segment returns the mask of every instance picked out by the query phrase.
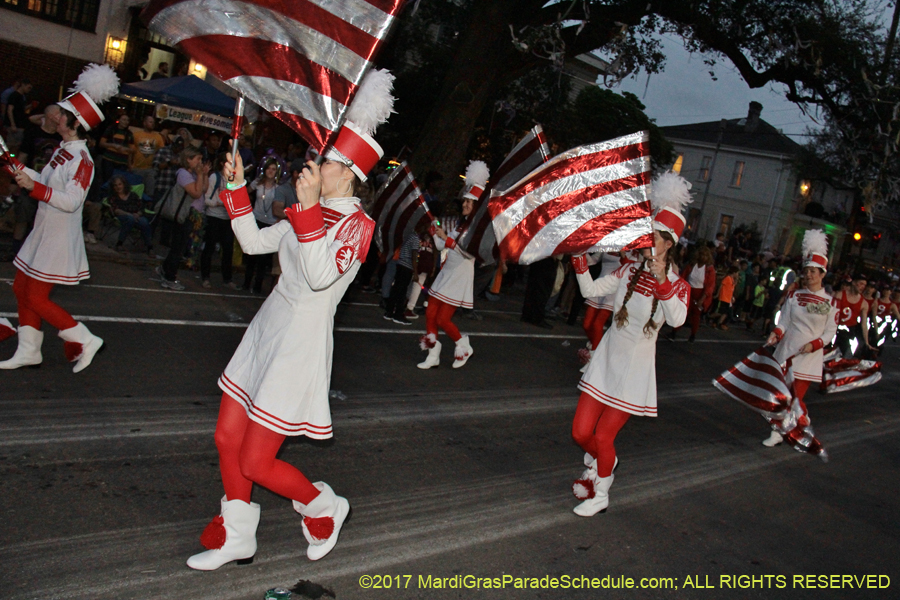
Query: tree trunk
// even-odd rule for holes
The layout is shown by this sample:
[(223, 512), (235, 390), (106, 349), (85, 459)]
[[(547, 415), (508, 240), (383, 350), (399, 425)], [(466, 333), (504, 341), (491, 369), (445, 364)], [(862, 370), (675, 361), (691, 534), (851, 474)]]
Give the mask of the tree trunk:
[(517, 62), (517, 51), (513, 48), (508, 24), (515, 21), (516, 8), (523, 4), (514, 0), (476, 1), (469, 27), (465, 32), (455, 55), (455, 61), (444, 80), (437, 103), (432, 110), (410, 160), (413, 171), (421, 180), (428, 171), (435, 170), (444, 176), (441, 194), (444, 198), (453, 197), (459, 190), (458, 174), (463, 173), (466, 162), (466, 153), (475, 125), (487, 102), (495, 91), (509, 65)]

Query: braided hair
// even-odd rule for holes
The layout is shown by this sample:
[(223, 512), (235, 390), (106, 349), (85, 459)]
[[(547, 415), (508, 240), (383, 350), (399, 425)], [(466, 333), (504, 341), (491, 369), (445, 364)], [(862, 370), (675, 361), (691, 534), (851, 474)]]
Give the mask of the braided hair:
[[(630, 299), (644, 269), (647, 262), (647, 258), (643, 258), (640, 266), (631, 277), (622, 305), (614, 318), (617, 328), (621, 329), (628, 324), (628, 315), (627, 304)], [(659, 299), (654, 296), (649, 317), (643, 328), (643, 332), (647, 337), (651, 336), (654, 330), (658, 329), (659, 325), (653, 319), (658, 307)], [(674, 264), (674, 253), (670, 251), (666, 251), (666, 264), (665, 273), (667, 277), (670, 270)], [(672, 243), (674, 248), (674, 241), (671, 235), (665, 231), (660, 231), (659, 233), (663, 239)]]

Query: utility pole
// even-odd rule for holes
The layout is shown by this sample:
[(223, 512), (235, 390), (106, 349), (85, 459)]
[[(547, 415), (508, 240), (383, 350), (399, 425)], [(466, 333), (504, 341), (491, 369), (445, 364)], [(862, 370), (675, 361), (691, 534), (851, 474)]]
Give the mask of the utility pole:
[(709, 192), (718, 154), (719, 153), (723, 137), (727, 124), (727, 120), (723, 118), (720, 122), (715, 150), (710, 166), (705, 189), (703, 194), (697, 219), (697, 224), (694, 238), (698, 234), (702, 220), (706, 202)]

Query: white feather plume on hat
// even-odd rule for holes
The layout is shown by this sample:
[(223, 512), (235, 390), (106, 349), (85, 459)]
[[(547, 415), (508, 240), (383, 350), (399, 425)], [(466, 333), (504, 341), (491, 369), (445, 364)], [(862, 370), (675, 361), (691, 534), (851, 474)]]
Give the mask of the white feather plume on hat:
[(74, 82), (73, 87), (69, 89), (70, 94), (81, 92), (86, 94), (98, 105), (103, 104), (118, 93), (119, 85), (119, 79), (114, 70), (108, 64), (101, 65), (93, 63), (87, 65), (82, 72)]
[(654, 211), (668, 207), (680, 213), (686, 205), (691, 203), (693, 199), (690, 193), (691, 183), (676, 173), (666, 171), (651, 182), (650, 191), (651, 205)]
[(828, 253), (827, 235), (820, 229), (806, 230), (802, 243), (802, 253), (804, 257), (814, 254), (818, 254), (827, 257)]
[(388, 70), (371, 69), (364, 78), (351, 104), (347, 114), (347, 119), (369, 136), (374, 136), (376, 128), (388, 119), (390, 115), (395, 112), (393, 108), (394, 98), (392, 94), (393, 82), (395, 78)]
[(489, 178), (489, 169), (484, 161), (476, 160), (472, 160), (469, 164), (466, 170), (465, 177), (466, 186), (470, 188), (473, 186), (484, 188)]

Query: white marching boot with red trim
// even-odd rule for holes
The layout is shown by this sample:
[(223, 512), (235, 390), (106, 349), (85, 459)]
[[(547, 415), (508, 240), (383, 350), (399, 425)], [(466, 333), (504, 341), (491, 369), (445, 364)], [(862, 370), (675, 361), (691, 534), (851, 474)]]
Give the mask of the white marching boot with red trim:
[(18, 329), (18, 345), (16, 351), (13, 356), (9, 359), (0, 363), (0, 369), (9, 370), (24, 367), (39, 367), (42, 362), (42, 357), (41, 348), (44, 336), (43, 332), (30, 326), (20, 326)]
[(427, 334), (420, 339), (420, 347), (428, 352), (426, 359), (422, 362), (417, 364), (417, 367), (424, 370), (439, 366), (440, 362), (441, 343), (437, 341), (436, 335), (432, 333), (431, 334)]
[(608, 493), (615, 476), (611, 474), (607, 477), (601, 477), (597, 476), (593, 481), (592, 496), (586, 499), (572, 510), (576, 514), (583, 517), (591, 517), (598, 513), (606, 511), (609, 503), (609, 498)]
[(200, 538), (201, 542), (208, 550), (190, 557), (186, 565), (195, 570), (209, 571), (214, 570), (229, 562), (236, 561), (240, 564), (250, 564), (257, 550), (256, 533), (260, 517), (260, 506), (256, 503), (249, 503), (239, 500), (228, 501), (224, 495), (221, 500), (221, 512), (205, 529)]
[(64, 348), (67, 359), (71, 362), (76, 362), (72, 373), (78, 373), (88, 367), (91, 363), (94, 357), (102, 348), (104, 344), (103, 339), (93, 335), (83, 323), (79, 323), (75, 326), (64, 330), (59, 331), (59, 337), (65, 341)]
[(464, 366), (468, 360), (475, 352), (469, 342), (469, 335), (464, 335), (456, 343), (454, 355), (455, 360), (451, 367), (455, 369)]
[(293, 504), (295, 511), (303, 516), (302, 529), (309, 544), (307, 555), (310, 560), (319, 560), (329, 553), (334, 547), (337, 541), (343, 524), (350, 516), (350, 506), (347, 499), (336, 495), (330, 486), (323, 482), (316, 482), (312, 484), (320, 490), (320, 494), (307, 505), (294, 500)]

